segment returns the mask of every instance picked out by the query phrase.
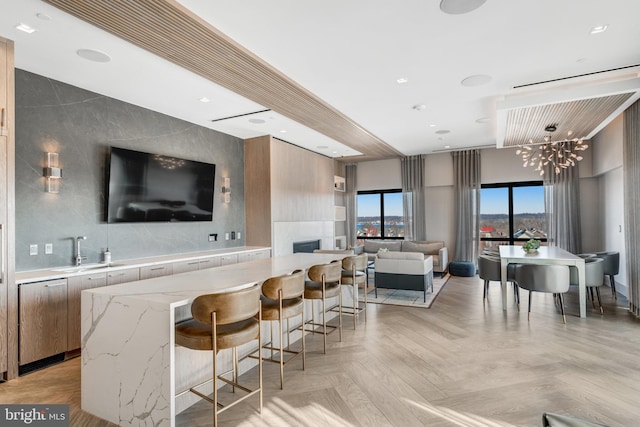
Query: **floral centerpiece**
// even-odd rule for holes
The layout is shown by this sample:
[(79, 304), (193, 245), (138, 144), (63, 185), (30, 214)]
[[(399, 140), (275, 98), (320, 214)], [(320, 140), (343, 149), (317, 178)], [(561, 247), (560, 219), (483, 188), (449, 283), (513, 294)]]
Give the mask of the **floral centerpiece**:
[(528, 254), (535, 254), (540, 246), (540, 241), (532, 238), (532, 239), (528, 240), (522, 247), (523, 250)]

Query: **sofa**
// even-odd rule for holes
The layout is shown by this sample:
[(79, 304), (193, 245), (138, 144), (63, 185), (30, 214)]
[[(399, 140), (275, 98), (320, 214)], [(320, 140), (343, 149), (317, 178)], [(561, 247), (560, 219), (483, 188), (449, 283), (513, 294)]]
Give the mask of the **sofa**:
[(433, 272), (442, 275), (447, 272), (449, 262), (448, 259), (448, 251), (443, 241), (418, 241), (396, 240), (365, 240), (363, 245), (361, 245), (355, 253), (362, 251), (368, 254), (369, 261), (375, 261), (376, 255), (380, 249), (386, 250), (392, 252), (418, 252), (432, 257), (433, 265)]
[(423, 291), (423, 299), (426, 303), (426, 292), (430, 285), (432, 293), (433, 291), (433, 257), (419, 252), (381, 251), (376, 256), (374, 271), (375, 273), (375, 278), (374, 282), (375, 286), (376, 298), (378, 288), (413, 290)]

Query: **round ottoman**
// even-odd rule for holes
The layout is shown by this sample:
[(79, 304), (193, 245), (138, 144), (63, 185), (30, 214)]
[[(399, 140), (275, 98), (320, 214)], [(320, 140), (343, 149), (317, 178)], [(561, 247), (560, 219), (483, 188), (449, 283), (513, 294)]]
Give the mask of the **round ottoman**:
[(475, 275), (476, 271), (474, 263), (465, 261), (453, 261), (449, 263), (449, 273), (454, 276), (471, 277)]

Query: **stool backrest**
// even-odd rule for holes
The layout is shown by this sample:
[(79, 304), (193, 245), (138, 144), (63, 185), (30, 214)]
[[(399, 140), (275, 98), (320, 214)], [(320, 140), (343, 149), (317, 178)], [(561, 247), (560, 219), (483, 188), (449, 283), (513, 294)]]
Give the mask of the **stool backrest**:
[(367, 267), (368, 259), (368, 255), (365, 253), (359, 254), (361, 255), (347, 257), (342, 260), (342, 268), (345, 270), (351, 271), (354, 266), (356, 271), (364, 271)]
[(217, 293), (198, 296), (192, 303), (191, 311), (194, 318), (201, 323), (212, 324), (212, 313), (216, 312), (216, 323), (221, 325), (235, 323), (255, 316), (260, 310), (261, 305), (260, 300), (261, 287), (257, 284), (247, 288), (235, 291)]
[(279, 291), (282, 290), (282, 299), (290, 299), (300, 297), (304, 292), (305, 278), (305, 274), (303, 270), (296, 270), (289, 274), (283, 275), (267, 279), (262, 286), (262, 292), (265, 297), (275, 300), (279, 299)]
[(341, 260), (335, 260), (327, 264), (315, 265), (309, 268), (308, 273), (309, 279), (312, 281), (321, 282), (324, 275), (325, 283), (332, 283), (339, 282), (341, 278), (342, 266)]

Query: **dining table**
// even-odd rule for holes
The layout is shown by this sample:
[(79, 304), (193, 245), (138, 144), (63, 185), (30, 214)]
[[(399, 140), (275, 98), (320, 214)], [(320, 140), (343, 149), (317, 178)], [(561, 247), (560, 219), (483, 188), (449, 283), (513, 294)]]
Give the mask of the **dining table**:
[(522, 246), (512, 245), (500, 245), (499, 250), (501, 265), (501, 285), (503, 310), (507, 311), (507, 266), (510, 264), (527, 264), (550, 265), (564, 265), (577, 268), (578, 274), (579, 304), (579, 316), (582, 318), (586, 317), (586, 293), (585, 270), (585, 263), (584, 259), (574, 254), (556, 246), (540, 246), (537, 250), (532, 253), (528, 253), (523, 250)]

